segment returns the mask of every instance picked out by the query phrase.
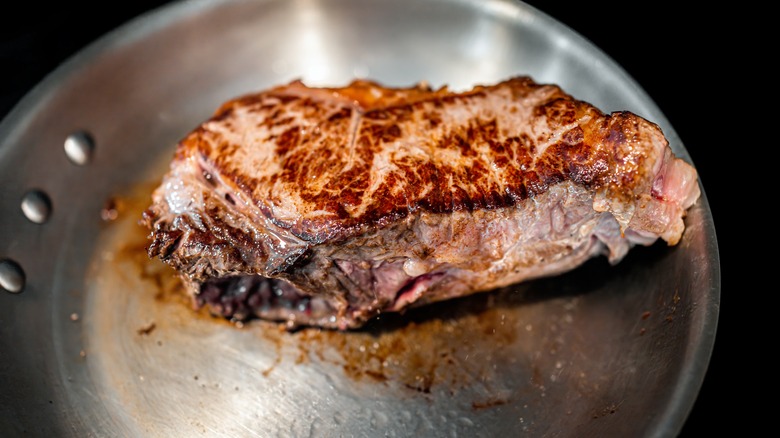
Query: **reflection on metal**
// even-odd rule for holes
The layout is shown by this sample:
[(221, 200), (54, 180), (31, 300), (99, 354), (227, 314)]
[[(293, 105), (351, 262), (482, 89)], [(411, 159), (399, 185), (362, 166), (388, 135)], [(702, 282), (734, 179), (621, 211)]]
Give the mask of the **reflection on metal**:
[(83, 166), (87, 164), (91, 159), (94, 148), (94, 141), (88, 133), (83, 131), (78, 131), (68, 136), (64, 143), (64, 149), (69, 159), (75, 164)]
[(24, 289), (25, 281), (25, 274), (21, 267), (16, 262), (6, 259), (4, 260), (0, 260), (0, 288), (12, 293), (20, 293)]
[(38, 190), (30, 190), (22, 197), (21, 207), (22, 211), (26, 218), (32, 222), (39, 224), (45, 223), (48, 219), (52, 210), (51, 200), (45, 192)]

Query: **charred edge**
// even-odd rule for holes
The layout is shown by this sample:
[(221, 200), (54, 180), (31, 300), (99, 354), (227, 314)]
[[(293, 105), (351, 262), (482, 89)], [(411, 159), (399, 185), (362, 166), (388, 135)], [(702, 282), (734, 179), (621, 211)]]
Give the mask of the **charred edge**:
[(212, 314), (228, 319), (244, 321), (256, 317), (284, 320), (292, 313), (303, 319), (311, 316), (311, 297), (298, 293), (295, 288), (283, 281), (255, 275), (248, 276), (234, 276), (211, 280), (202, 284), (198, 292), (194, 297), (196, 308), (206, 306)]
[(270, 270), (267, 274), (271, 276), (277, 276), (286, 273), (292, 273), (296, 268), (304, 266), (309, 261), (304, 257), (310, 256), (311, 252), (307, 249), (299, 251), (301, 252), (294, 253), (285, 258), (279, 265)]
[(313, 255), (313, 252), (311, 248), (307, 248), (302, 252), (289, 257), (285, 261), (284, 265), (279, 267), (276, 273), (279, 274), (291, 274), (299, 270), (309, 263)]
[(153, 239), (147, 248), (147, 252), (150, 258), (157, 256), (164, 261), (168, 261), (171, 257), (180, 247), (183, 239), (184, 233), (182, 230), (175, 229), (171, 230), (166, 230), (156, 229), (153, 234)]

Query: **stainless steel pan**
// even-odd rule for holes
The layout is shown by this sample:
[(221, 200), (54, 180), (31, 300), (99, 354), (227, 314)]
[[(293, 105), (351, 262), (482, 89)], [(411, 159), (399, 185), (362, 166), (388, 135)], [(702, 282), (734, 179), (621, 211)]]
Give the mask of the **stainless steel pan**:
[(527, 5), (509, 1), (351, 1), (271, 1), (179, 2), (128, 24), (79, 53), (33, 90), (0, 125), (0, 429), (3, 435), (86, 436), (669, 436), (678, 433), (695, 399), (709, 361), (718, 315), (720, 279), (715, 231), (706, 197), (702, 197), (686, 219), (688, 228), (679, 246), (638, 248), (615, 268), (598, 259), (569, 274), (386, 318), (357, 333), (339, 333), (304, 330), (290, 334), (269, 323), (255, 322), (239, 327), (193, 312), (180, 298), (169, 270), (143, 255), (144, 235), (136, 223), (178, 140), (228, 98), (300, 77), (312, 85), (341, 85), (360, 75), (392, 85), (409, 85), (421, 80), (458, 89), (522, 74), (562, 85), (567, 91), (606, 110), (628, 109), (660, 124), (678, 155), (691, 159), (671, 125), (650, 98), (618, 65), (573, 31)]

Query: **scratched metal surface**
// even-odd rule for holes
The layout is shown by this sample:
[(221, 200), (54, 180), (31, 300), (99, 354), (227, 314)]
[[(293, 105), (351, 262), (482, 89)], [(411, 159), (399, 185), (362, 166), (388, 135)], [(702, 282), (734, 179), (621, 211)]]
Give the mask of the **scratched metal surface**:
[[(340, 333), (308, 329), (289, 334), (271, 323), (253, 322), (240, 327), (192, 311), (178, 293), (177, 282), (167, 268), (144, 257), (145, 235), (136, 223), (178, 140), (228, 98), (300, 77), (312, 85), (343, 85), (357, 75), (393, 85), (409, 85), (422, 80), (459, 89), (520, 74), (559, 84), (572, 94), (608, 110), (629, 109), (660, 124), (677, 153), (687, 159), (686, 149), (653, 102), (620, 67), (569, 29), (521, 2), (475, 1), (275, 1), (180, 2), (134, 21), (95, 43), (65, 64), (28, 95), (0, 126), (0, 260), (12, 260), (25, 272), (22, 293), (0, 293), (0, 431), (31, 436), (494, 436), (501, 434), (536, 436), (673, 436), (679, 431), (696, 397), (710, 356), (718, 314), (720, 279), (715, 231), (706, 197), (701, 198), (686, 220), (688, 228), (679, 246), (638, 248), (615, 268), (598, 259), (568, 274), (385, 318), (358, 332)], [(96, 147), (85, 164), (76, 166), (63, 149), (64, 138), (80, 129), (90, 133)], [(49, 197), (51, 212), (40, 225), (27, 219), (18, 204), (32, 188)]]

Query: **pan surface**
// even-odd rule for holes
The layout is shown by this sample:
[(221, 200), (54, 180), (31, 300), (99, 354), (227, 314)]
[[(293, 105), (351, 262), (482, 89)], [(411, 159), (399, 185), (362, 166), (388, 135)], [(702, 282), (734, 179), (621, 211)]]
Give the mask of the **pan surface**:
[(146, 235), (137, 223), (172, 154), (175, 143), (228, 98), (299, 78), (311, 85), (342, 86), (355, 77), (368, 77), (389, 85), (411, 85), (422, 80), (460, 90), (522, 74), (560, 85), (568, 92), (607, 111), (631, 110), (661, 125), (675, 153), (690, 162), (686, 149), (658, 107), (620, 67), (576, 33), (526, 4), (511, 1), (377, 0), (269, 1), (179, 2), (133, 21), (88, 47), (37, 86), (0, 125), (0, 430), (14, 436), (356, 436), (673, 436), (680, 430), (699, 390), (710, 357), (718, 315), (720, 279), (715, 231), (705, 195), (686, 217), (687, 229), (679, 246), (636, 248), (615, 268), (597, 259), (568, 274), (383, 318), (358, 332), (340, 333), (310, 329), (289, 333), (274, 324), (257, 321), (239, 327), (190, 310), (168, 268), (145, 257)]

